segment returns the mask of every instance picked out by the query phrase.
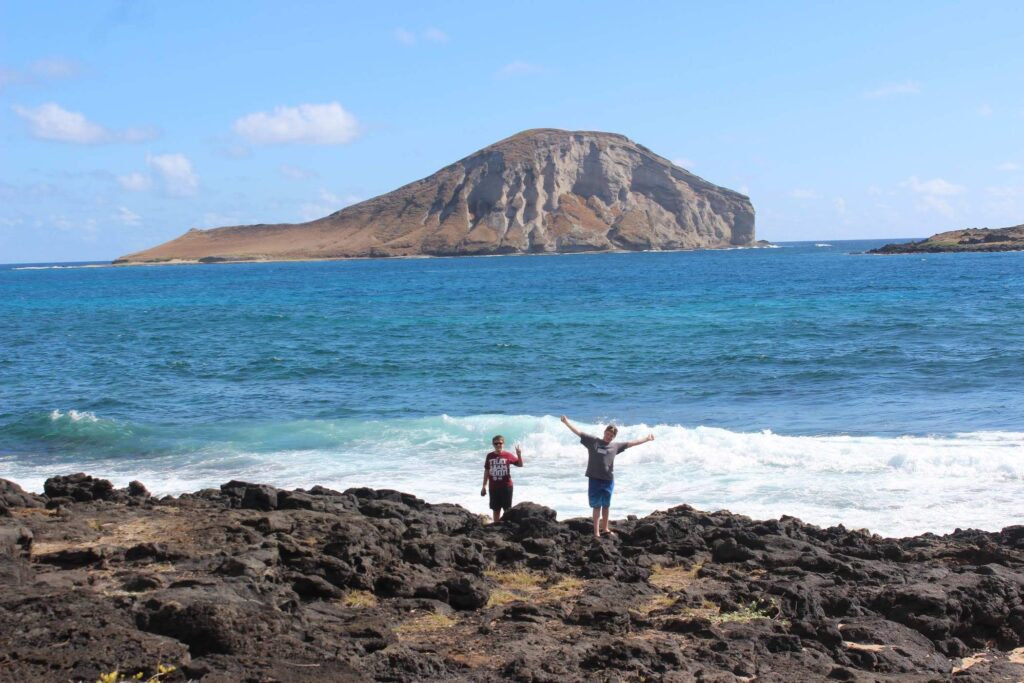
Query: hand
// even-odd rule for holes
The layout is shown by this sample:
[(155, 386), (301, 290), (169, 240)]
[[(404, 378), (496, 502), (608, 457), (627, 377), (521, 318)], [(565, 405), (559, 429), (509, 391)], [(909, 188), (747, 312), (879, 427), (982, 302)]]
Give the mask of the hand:
[(518, 442), (515, 447), (515, 449), (517, 456), (521, 458), (522, 453), (522, 449), (520, 444)]
[(486, 487), (482, 487), (480, 493), (480, 494), (482, 497), (486, 495)]
[(568, 424), (568, 420), (567, 416), (563, 415), (562, 415), (560, 419), (562, 423), (567, 424)]
[(652, 441), (656, 438), (655, 437), (652, 432), (646, 437), (645, 441)]

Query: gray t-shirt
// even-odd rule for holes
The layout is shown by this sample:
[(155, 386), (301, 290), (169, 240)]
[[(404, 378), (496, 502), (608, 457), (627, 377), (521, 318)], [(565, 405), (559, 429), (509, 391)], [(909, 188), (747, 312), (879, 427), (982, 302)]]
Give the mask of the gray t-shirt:
[(588, 463), (585, 475), (590, 478), (606, 480), (613, 480), (614, 457), (629, 446), (626, 442), (614, 442), (608, 443), (594, 436), (582, 434), (579, 441), (588, 449)]

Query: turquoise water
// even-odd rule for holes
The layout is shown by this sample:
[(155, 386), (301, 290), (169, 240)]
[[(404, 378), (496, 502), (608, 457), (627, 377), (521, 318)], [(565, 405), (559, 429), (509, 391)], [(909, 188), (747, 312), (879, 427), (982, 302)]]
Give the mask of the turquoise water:
[(577, 496), (583, 452), (556, 420), (564, 412), (587, 426), (616, 419), (628, 434), (654, 431), (659, 440), (622, 456), (616, 496), (621, 511), (645, 512), (681, 501), (757, 514), (802, 514), (811, 521), (861, 523), (892, 532), (1009, 523), (1020, 499), (1024, 454), (1024, 253), (877, 257), (858, 253), (882, 242), (791, 243), (776, 249), (689, 252), (114, 268), (0, 265), (0, 474), (35, 488), (52, 473), (78, 468), (124, 481), (138, 476), (157, 492), (189, 490), (238, 476), (290, 485), (385, 485), (483, 508), (473, 495), (491, 431), (523, 441), (533, 459), (517, 480), (521, 495), (552, 503), (565, 515), (585, 512), (585, 491)]

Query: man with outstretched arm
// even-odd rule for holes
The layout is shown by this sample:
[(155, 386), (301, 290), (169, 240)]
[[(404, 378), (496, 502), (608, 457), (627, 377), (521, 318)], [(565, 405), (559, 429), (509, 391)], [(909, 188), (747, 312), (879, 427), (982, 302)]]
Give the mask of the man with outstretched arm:
[(644, 438), (627, 442), (613, 442), (618, 430), (614, 424), (607, 425), (600, 439), (582, 432), (563, 415), (560, 420), (575, 434), (579, 437), (581, 442), (588, 450), (588, 462), (586, 474), (589, 480), (588, 496), (593, 515), (593, 528), (595, 538), (599, 538), (602, 533), (613, 535), (609, 528), (610, 502), (614, 486), (613, 469), (615, 456), (626, 449), (653, 440), (655, 435), (649, 434)]
[(503, 512), (507, 512), (512, 506), (513, 485), (510, 466), (523, 467), (522, 449), (518, 443), (515, 447), (516, 455), (503, 450), (504, 437), (500, 435), (495, 435), (492, 440), (493, 450), (485, 456), (483, 482), (480, 496), (486, 496), (489, 484), (490, 492), (490, 502), (489, 506), (492, 511), (493, 520), (496, 524), (501, 519)]

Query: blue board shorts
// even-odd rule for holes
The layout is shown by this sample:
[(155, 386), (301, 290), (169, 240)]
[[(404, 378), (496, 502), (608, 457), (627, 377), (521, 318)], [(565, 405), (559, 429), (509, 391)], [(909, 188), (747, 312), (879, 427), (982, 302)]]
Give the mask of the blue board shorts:
[(593, 478), (589, 478), (588, 493), (590, 508), (610, 507), (611, 498), (614, 487), (614, 481)]

